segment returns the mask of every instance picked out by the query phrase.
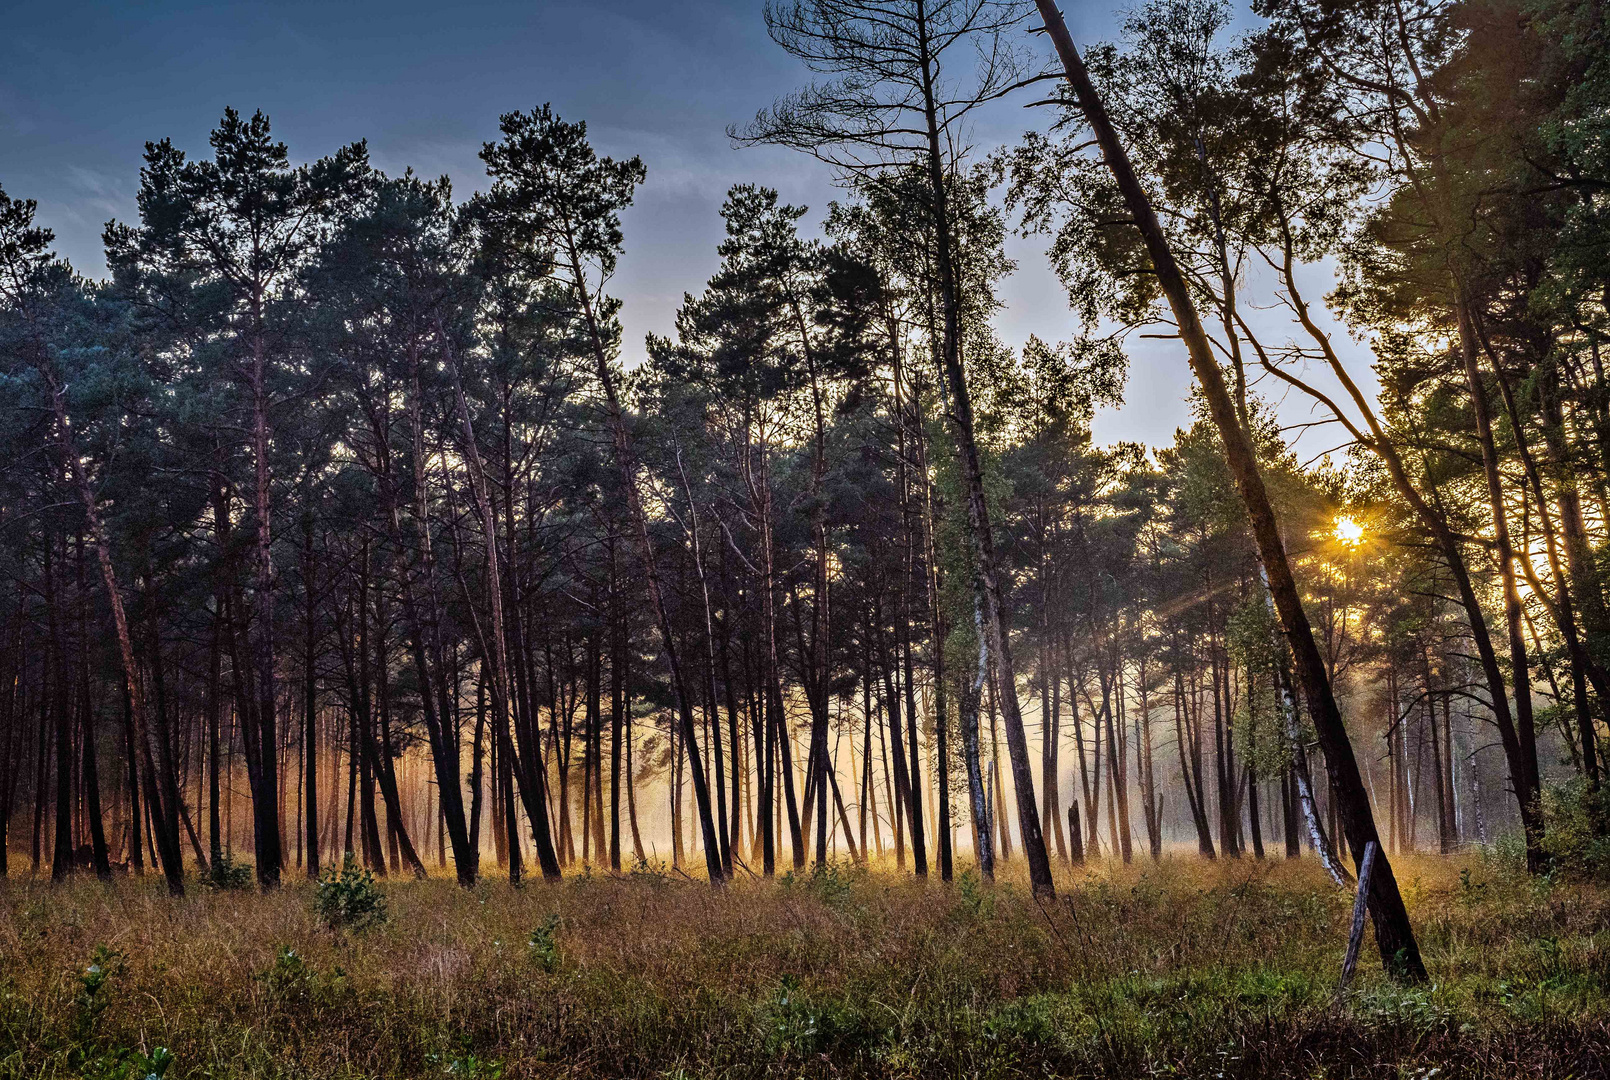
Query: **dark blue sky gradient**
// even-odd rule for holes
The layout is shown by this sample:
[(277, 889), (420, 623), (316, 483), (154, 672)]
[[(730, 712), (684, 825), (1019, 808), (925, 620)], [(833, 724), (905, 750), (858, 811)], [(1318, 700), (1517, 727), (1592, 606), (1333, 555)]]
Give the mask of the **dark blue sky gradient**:
[[(566, 119), (584, 119), (600, 152), (644, 158), (649, 178), (626, 222), (626, 253), (612, 290), (624, 300), (626, 360), (640, 356), (645, 332), (668, 333), (684, 291), (698, 292), (715, 266), (721, 201), (730, 184), (752, 180), (777, 188), (788, 201), (810, 205), (814, 223), (835, 193), (826, 170), (797, 152), (732, 148), (724, 130), (806, 80), (808, 74), (766, 37), (759, 0), (563, 3), (298, 2), (278, 4), (145, 2), (110, 4), (33, 0), (10, 11), (0, 46), (0, 184), (14, 197), (38, 199), (41, 223), (55, 230), (58, 249), (87, 275), (105, 274), (99, 234), (108, 218), (132, 221), (143, 143), (167, 137), (192, 155), (208, 153), (207, 136), (226, 106), (267, 112), (295, 160), (317, 158), (354, 139), (368, 139), (372, 160), (386, 172), (449, 175), (461, 197), (486, 185), (477, 151), (496, 134), (499, 114), (548, 102)], [(1184, 355), (1176, 343), (1137, 342), (1127, 407), (1098, 420), (1097, 437), (1166, 442), (1186, 419)], [(1032, 332), (1053, 341), (1074, 334), (1065, 299), (1035, 241), (1012, 241), (1019, 269), (1003, 290), (1009, 308), (997, 319), (1003, 338), (1018, 345)], [(974, 141), (983, 151), (1041, 120), (1008, 100), (979, 118)], [(1066, 4), (1074, 34), (1084, 40), (1112, 37), (1119, 17), (1107, 8)]]

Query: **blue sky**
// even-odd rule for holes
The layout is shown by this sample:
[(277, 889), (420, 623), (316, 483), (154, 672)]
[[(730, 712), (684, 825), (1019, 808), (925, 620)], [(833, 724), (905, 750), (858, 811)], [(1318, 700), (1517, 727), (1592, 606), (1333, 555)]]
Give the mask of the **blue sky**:
[[(379, 168), (450, 176), (460, 196), (485, 185), (478, 148), (496, 135), (499, 114), (548, 102), (566, 119), (584, 119), (601, 152), (644, 158), (649, 179), (626, 222), (627, 249), (613, 290), (624, 300), (627, 361), (640, 354), (646, 332), (668, 333), (683, 292), (697, 292), (715, 267), (721, 200), (733, 182), (761, 182), (819, 214), (835, 193), (825, 169), (795, 152), (732, 148), (723, 132), (807, 79), (804, 70), (766, 37), (759, 0), (460, 3), (354, 0), (319, 3), (35, 2), (11, 11), (0, 47), (0, 183), (12, 196), (39, 200), (41, 223), (55, 230), (58, 249), (86, 274), (105, 273), (99, 234), (108, 219), (132, 220), (143, 143), (167, 137), (192, 154), (207, 152), (206, 137), (226, 106), (267, 112), (295, 159), (312, 159), (364, 137)], [(1136, 342), (1128, 402), (1098, 418), (1097, 438), (1165, 443), (1187, 418), (1185, 357), (1177, 342)], [(1032, 332), (1052, 341), (1075, 333), (1064, 296), (1035, 241), (1013, 240), (1010, 251), (1020, 266), (1002, 292), (1008, 306), (997, 321), (1003, 338), (1018, 345)], [(979, 119), (974, 139), (982, 151), (1016, 136), (1036, 119), (1010, 100)], [(1065, 4), (1074, 36), (1086, 41), (1113, 37), (1121, 14), (1105, 5)], [(1323, 434), (1304, 443), (1322, 450)]]

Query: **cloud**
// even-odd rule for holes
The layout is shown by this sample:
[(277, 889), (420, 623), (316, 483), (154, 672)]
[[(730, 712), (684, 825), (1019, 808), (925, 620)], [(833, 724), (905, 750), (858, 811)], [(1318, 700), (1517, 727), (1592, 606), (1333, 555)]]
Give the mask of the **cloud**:
[(134, 210), (132, 187), (126, 180), (76, 164), (67, 164), (68, 187), (79, 193), (74, 202), (75, 212), (92, 211), (100, 216), (98, 220), (102, 222), (109, 218), (127, 215)]

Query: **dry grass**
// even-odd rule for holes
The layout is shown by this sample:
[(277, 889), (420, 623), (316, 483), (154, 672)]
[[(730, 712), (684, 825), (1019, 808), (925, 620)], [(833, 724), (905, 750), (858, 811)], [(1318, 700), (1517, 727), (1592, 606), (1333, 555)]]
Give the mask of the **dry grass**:
[[(1203, 864), (1193, 860), (1100, 869), (1065, 881), (1062, 901), (1042, 909), (1013, 881), (985, 890), (969, 877), (948, 888), (852, 869), (771, 884), (741, 880), (719, 894), (676, 876), (575, 877), (556, 887), (490, 882), (469, 893), (444, 880), (387, 884), (390, 921), (363, 934), (333, 935), (314, 917), (311, 888), (294, 884), (271, 896), (197, 891), (182, 901), (167, 900), (156, 881), (52, 887), (14, 880), (0, 887), (0, 1077), (144, 1076), (156, 1046), (173, 1053), (167, 1077), (712, 1076), (738, 1075), (1600, 1077), (1610, 1074), (1610, 894), (1590, 887), (1524, 881), (1488, 862), (1426, 859), (1398, 866), (1435, 985), (1410, 991), (1387, 985), (1369, 951), (1345, 1003), (1333, 1001), (1349, 901), (1305, 863)], [(99, 945), (109, 976), (91, 993), (83, 977)]]

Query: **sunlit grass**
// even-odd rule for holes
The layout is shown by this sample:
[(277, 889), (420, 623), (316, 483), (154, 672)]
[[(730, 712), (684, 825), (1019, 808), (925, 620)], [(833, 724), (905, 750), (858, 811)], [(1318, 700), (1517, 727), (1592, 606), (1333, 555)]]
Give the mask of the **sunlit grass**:
[[(1334, 1001), (1349, 901), (1308, 863), (1172, 860), (1062, 874), (1063, 899), (1041, 907), (1015, 879), (990, 889), (969, 873), (950, 887), (845, 866), (770, 883), (741, 879), (719, 892), (675, 874), (578, 875), (557, 886), (489, 881), (470, 893), (443, 879), (385, 884), (389, 919), (362, 933), (332, 933), (315, 914), (311, 887), (295, 882), (273, 895), (195, 891), (173, 902), (154, 881), (51, 886), (13, 880), (0, 889), (0, 1077), (112, 1075), (117, 1062), (164, 1047), (175, 1056), (168, 1077), (903, 1075), (1358, 1075), (1532, 1076), (1600, 1075), (1610, 1052), (1610, 895), (1590, 887), (1533, 882), (1480, 858), (1395, 860), (1434, 982), (1416, 990), (1391, 987), (1370, 949), (1345, 1002)], [(81, 975), (101, 945), (112, 951), (114, 971), (88, 1004)]]

